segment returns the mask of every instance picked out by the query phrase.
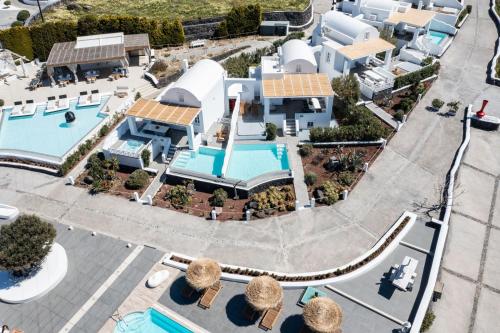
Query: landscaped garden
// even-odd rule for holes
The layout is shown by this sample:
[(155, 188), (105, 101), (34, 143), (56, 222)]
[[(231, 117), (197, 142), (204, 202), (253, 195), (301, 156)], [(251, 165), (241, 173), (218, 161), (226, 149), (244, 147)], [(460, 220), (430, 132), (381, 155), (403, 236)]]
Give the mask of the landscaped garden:
[(241, 220), (246, 219), (246, 211), (249, 210), (254, 218), (264, 218), (270, 216), (275, 216), (284, 214), (295, 209), (295, 199), (294, 190), (292, 185), (280, 186), (271, 186), (265, 190), (255, 194), (246, 199), (234, 199), (234, 193), (229, 193), (225, 190), (221, 188), (217, 189), (212, 193), (203, 192), (196, 189), (193, 183), (188, 183), (176, 185), (164, 184), (153, 200), (153, 205), (173, 210), (208, 219), (211, 218), (211, 212), (215, 209), (217, 213), (217, 220), (223, 221), (230, 220)]
[[(82, 16), (90, 14), (103, 15), (129, 15), (165, 19), (170, 19), (179, 18), (183, 20), (187, 20), (226, 15), (236, 2), (232, 0), (204, 0), (200, 1), (186, 0), (146, 0), (138, 2), (123, 0), (113, 0), (109, 1), (101, 0), (74, 0), (46, 13), (45, 17), (49, 20), (74, 20)], [(278, 0), (274, 1), (264, 0), (245, 0), (244, 5), (258, 4), (262, 7), (263, 11), (288, 10), (305, 10), (309, 4), (309, 0)]]

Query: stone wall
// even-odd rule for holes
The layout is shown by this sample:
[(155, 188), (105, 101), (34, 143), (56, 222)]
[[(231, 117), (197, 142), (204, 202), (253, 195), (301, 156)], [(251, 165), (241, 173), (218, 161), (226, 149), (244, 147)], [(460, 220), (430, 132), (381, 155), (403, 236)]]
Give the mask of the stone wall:
[(291, 26), (303, 26), (307, 24), (311, 18), (313, 14), (313, 7), (311, 2), (307, 8), (303, 11), (279, 11), (269, 12), (263, 13), (263, 20), (268, 21), (289, 21)]

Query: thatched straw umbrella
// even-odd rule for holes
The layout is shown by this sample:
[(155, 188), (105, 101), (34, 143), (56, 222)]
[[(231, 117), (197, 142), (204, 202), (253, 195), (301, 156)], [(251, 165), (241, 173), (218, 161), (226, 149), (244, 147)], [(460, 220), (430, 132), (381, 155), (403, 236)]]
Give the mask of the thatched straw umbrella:
[(317, 297), (312, 299), (304, 306), (303, 313), (303, 317), (306, 325), (313, 331), (319, 333), (341, 333), (342, 311), (339, 305), (329, 298), (325, 297)]
[(246, 288), (245, 295), (246, 300), (255, 310), (259, 311), (263, 311), (276, 306), (282, 301), (283, 295), (283, 291), (278, 281), (273, 278), (269, 276), (259, 276), (252, 279), (249, 283)]
[(192, 287), (197, 290), (202, 290), (212, 286), (219, 281), (221, 274), (221, 269), (218, 263), (212, 259), (206, 258), (200, 258), (191, 262), (188, 267), (186, 273), (186, 279), (188, 284)]

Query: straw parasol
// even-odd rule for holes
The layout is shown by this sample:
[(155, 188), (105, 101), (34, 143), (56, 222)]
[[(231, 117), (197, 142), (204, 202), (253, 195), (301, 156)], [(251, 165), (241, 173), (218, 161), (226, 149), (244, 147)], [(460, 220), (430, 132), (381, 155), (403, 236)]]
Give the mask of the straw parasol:
[(278, 281), (273, 278), (269, 276), (259, 276), (252, 279), (249, 283), (246, 288), (245, 295), (246, 300), (254, 309), (258, 311), (263, 311), (275, 307), (282, 301), (283, 295), (283, 291)]
[(340, 327), (342, 322), (342, 311), (339, 305), (329, 298), (325, 297), (317, 297), (312, 299), (304, 306), (303, 313), (303, 317), (306, 325), (315, 332), (322, 333), (340, 333), (341, 331)]
[(219, 281), (221, 274), (221, 269), (218, 263), (212, 259), (206, 258), (200, 258), (191, 262), (188, 267), (186, 273), (186, 279), (189, 285), (195, 289), (202, 290), (212, 286)]

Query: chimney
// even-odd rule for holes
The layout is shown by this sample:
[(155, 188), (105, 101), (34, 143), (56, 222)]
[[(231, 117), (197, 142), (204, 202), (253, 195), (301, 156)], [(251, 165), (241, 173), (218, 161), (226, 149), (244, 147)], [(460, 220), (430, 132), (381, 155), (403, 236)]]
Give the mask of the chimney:
[(189, 69), (189, 63), (187, 59), (183, 59), (182, 62), (182, 70), (184, 73), (188, 71), (187, 70)]

